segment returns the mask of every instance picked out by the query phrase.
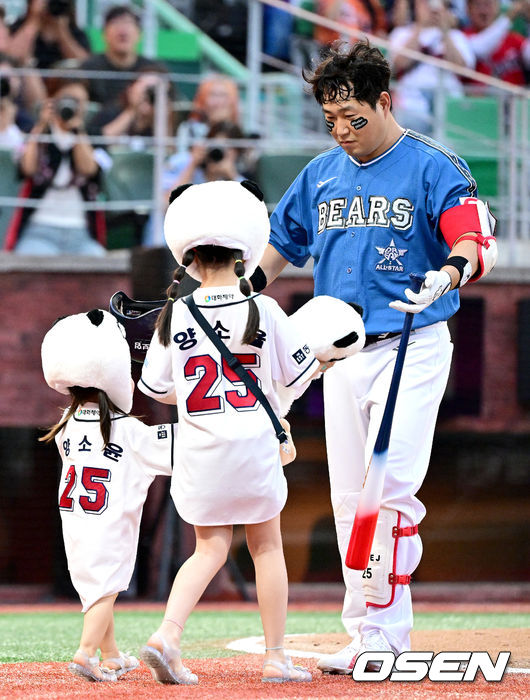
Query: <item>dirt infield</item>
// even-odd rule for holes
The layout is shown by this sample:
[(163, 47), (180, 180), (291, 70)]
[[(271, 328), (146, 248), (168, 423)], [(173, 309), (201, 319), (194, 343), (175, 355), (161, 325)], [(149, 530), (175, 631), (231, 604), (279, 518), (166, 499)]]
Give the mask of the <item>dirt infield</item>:
[[(92, 684), (70, 675), (66, 663), (0, 663), (0, 700), (40, 700), (108, 698), (114, 700), (162, 700), (172, 697), (202, 699), (236, 700), (301, 699), (391, 698), (395, 700), (436, 699), (452, 700), (459, 699), (481, 700), (485, 698), (509, 700), (530, 698), (530, 674), (507, 672), (501, 682), (486, 682), (479, 671), (475, 681), (467, 683), (462, 682), (438, 683), (426, 680), (419, 683), (401, 682), (355, 682), (348, 676), (331, 676), (321, 674), (316, 667), (318, 655), (336, 651), (350, 640), (343, 634), (319, 634), (317, 629), (313, 635), (294, 635), (286, 637), (286, 647), (295, 662), (308, 667), (313, 674), (313, 682), (307, 683), (266, 684), (261, 682), (262, 655), (255, 653), (239, 654), (225, 658), (186, 659), (186, 663), (199, 677), (199, 685), (195, 687), (155, 685), (148, 669), (142, 664), (115, 684)], [(511, 651), (509, 669), (530, 669), (530, 653), (527, 629), (509, 628), (463, 630), (415, 630), (412, 634), (412, 649), (434, 651), (487, 651), (494, 661), (500, 651)], [(415, 611), (465, 610), (471, 612), (495, 611), (528, 612), (529, 603), (500, 605), (440, 604), (434, 606), (419, 603)], [(201, 604), (201, 609), (249, 609), (248, 605), (230, 604)], [(79, 606), (46, 605), (37, 607), (41, 610), (79, 610)], [(36, 606), (16, 606), (16, 612), (36, 611)], [(315, 653), (315, 658), (299, 658), (295, 652)], [(291, 609), (311, 609), (316, 605), (293, 605)], [(152, 610), (161, 610), (160, 604), (153, 604)], [(0, 612), (7, 612), (6, 608), (1, 607)], [(328, 607), (337, 610), (336, 604)]]
[[(530, 648), (528, 636), (528, 629), (503, 629), (496, 628), (492, 629), (464, 630), (429, 630), (413, 631), (411, 637), (411, 650), (427, 650), (436, 653), (443, 651), (486, 651), (494, 661), (500, 651), (510, 651), (511, 655), (508, 668), (525, 669), (530, 670)], [(295, 650), (313, 652), (317, 654), (325, 654), (337, 652), (350, 641), (348, 637), (342, 634), (330, 634), (326, 635), (307, 635), (288, 638), (286, 642), (286, 647), (292, 654)]]
[(428, 680), (417, 683), (355, 683), (350, 677), (322, 675), (316, 668), (316, 660), (298, 660), (312, 671), (315, 680), (310, 683), (263, 684), (260, 675), (262, 659), (257, 654), (219, 659), (188, 660), (187, 664), (199, 675), (199, 686), (193, 687), (155, 685), (147, 668), (143, 665), (115, 684), (91, 684), (70, 675), (65, 664), (51, 663), (23, 664), (5, 664), (0, 666), (0, 699), (54, 700), (58, 698), (87, 699), (99, 697), (120, 700), (148, 700), (176, 697), (187, 699), (254, 700), (273, 698), (282, 699), (314, 698), (319, 700), (345, 698), (392, 698), (396, 700), (406, 700), (417, 698), (468, 698), (476, 700), (488, 697), (505, 700), (528, 698), (530, 687), (528, 677), (507, 674), (500, 683), (488, 683), (480, 678), (471, 683), (434, 683)]

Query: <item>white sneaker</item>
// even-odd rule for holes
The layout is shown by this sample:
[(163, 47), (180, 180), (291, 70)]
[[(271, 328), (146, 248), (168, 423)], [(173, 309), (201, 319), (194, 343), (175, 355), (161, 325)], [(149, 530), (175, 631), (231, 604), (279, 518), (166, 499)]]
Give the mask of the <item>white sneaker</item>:
[(317, 668), (324, 673), (346, 675), (351, 674), (355, 660), (359, 652), (360, 642), (360, 638), (354, 638), (345, 648), (336, 653), (322, 656), (317, 663)]
[[(396, 652), (390, 645), (382, 633), (379, 629), (374, 629), (362, 635), (361, 642), (356, 656), (353, 661), (354, 664), (356, 659), (361, 653), (369, 651), (391, 651), (395, 656)], [(383, 661), (377, 661), (369, 661), (366, 665), (366, 671), (371, 671), (376, 672), (380, 670)]]

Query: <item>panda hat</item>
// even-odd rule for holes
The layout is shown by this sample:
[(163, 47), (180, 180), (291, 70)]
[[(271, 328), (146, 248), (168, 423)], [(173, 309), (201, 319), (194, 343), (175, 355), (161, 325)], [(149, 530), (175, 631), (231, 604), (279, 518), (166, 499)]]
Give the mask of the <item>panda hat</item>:
[(305, 340), (319, 361), (326, 362), (342, 360), (355, 354), (363, 348), (366, 340), (364, 324), (362, 318), (362, 308), (355, 304), (349, 304), (337, 298), (325, 295), (320, 295), (312, 298), (289, 317), (299, 333)]
[[(268, 212), (259, 188), (253, 181), (245, 180), (243, 182), (229, 181), (217, 181), (194, 185), (183, 185), (172, 192), (169, 205), (164, 222), (164, 233), (167, 244), (177, 262), (181, 264), (185, 253), (191, 248), (201, 245), (216, 245), (241, 250), (247, 279), (254, 272), (262, 257), (269, 239), (270, 227)], [(187, 273), (197, 280), (201, 280), (195, 261), (186, 268)]]
[[(362, 318), (363, 309), (358, 305), (345, 302), (337, 298), (325, 295), (320, 295), (312, 298), (289, 317), (291, 322), (297, 330), (300, 337), (304, 338), (318, 360), (324, 363), (343, 360), (356, 354), (364, 347), (366, 338), (364, 324)], [(287, 416), (293, 402), (299, 395), (299, 390), (292, 387), (285, 387), (277, 382), (276, 389), (280, 404), (280, 416)], [(328, 371), (333, 372), (333, 368)]]
[(122, 327), (113, 315), (100, 309), (95, 309), (87, 313), (82, 313), (59, 319), (45, 335), (41, 349), (42, 364), (45, 380), (49, 386), (62, 394), (69, 395), (69, 387), (76, 386), (87, 388), (92, 387), (104, 391), (112, 402), (125, 413), (129, 413), (132, 407), (133, 393), (133, 384), (131, 374), (131, 358), (128, 344)]

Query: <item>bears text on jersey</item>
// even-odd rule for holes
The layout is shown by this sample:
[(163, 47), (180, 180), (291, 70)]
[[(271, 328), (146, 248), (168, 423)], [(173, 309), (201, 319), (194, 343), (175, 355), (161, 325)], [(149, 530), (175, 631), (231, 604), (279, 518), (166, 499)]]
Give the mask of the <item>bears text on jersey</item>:
[(408, 198), (399, 197), (391, 201), (384, 195), (369, 195), (367, 212), (361, 195), (355, 195), (350, 203), (346, 197), (339, 197), (327, 201), (323, 201), (318, 204), (318, 225), (317, 234), (321, 234), (327, 229), (336, 229), (353, 227), (374, 226), (388, 228), (392, 225), (395, 230), (406, 230), (412, 226), (414, 205)]

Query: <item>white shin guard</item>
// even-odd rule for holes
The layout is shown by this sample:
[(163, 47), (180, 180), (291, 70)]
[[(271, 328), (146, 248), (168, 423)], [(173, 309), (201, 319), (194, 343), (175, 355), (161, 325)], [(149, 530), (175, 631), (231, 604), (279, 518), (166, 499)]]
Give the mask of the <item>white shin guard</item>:
[[(419, 562), (419, 556), (413, 558), (417, 560), (414, 566), (404, 566), (408, 570), (399, 571), (399, 562), (403, 561), (403, 557), (398, 557), (398, 549), (400, 538), (416, 536), (418, 532), (418, 525), (403, 527), (402, 523), (403, 515), (397, 511), (381, 507), (378, 518), (369, 563), (362, 575), (362, 584), (367, 606), (382, 608), (392, 605), (397, 585), (409, 585), (411, 578), (411, 574)], [(410, 557), (405, 557), (406, 561)]]

